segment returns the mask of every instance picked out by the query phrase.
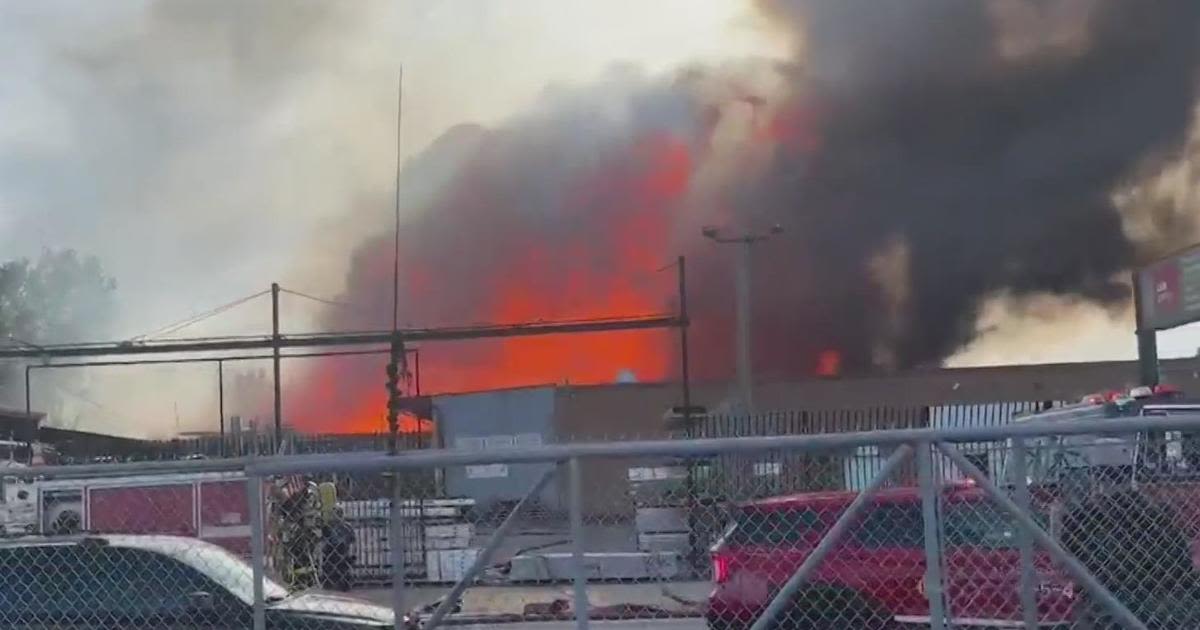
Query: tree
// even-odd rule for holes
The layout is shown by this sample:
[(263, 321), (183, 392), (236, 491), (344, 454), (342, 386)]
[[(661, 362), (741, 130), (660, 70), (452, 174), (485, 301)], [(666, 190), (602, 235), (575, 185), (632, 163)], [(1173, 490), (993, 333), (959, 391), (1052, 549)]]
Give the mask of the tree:
[(17, 259), (0, 265), (0, 337), (5, 341), (11, 338), (13, 342), (38, 344), (85, 340), (106, 334), (112, 321), (116, 284), (115, 280), (106, 274), (96, 257), (82, 256), (73, 250), (45, 250), (37, 260)]
[[(107, 337), (114, 314), (116, 281), (105, 273), (97, 258), (68, 250), (45, 250), (36, 261), (23, 258), (0, 264), (0, 345), (44, 344), (86, 340)], [(18, 366), (14, 363), (0, 364), (0, 403), (16, 406), (23, 403), (23, 388), (15, 386)], [(64, 422), (66, 413), (59, 395), (39, 401), (40, 408)], [(49, 374), (44, 381), (56, 390), (65, 391), (67, 386), (54, 384), (59, 376)], [(78, 382), (72, 381), (71, 386), (78, 397)]]

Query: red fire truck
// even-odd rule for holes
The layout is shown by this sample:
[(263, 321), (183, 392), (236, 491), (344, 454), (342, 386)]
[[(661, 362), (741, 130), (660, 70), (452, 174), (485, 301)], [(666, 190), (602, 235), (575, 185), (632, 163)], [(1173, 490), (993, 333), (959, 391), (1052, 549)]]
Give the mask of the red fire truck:
[[(1035, 500), (1051, 513), (1061, 512), (1072, 499), (1086, 496), (1102, 487), (1120, 486), (1133, 487), (1171, 509), (1179, 526), (1193, 541), (1193, 557), (1200, 568), (1200, 432), (1167, 431), (1163, 432), (1144, 431), (1136, 434), (1099, 431), (1095, 434), (1048, 436), (1027, 440), (1027, 472)], [(1170, 386), (1160, 386), (1153, 388), (1141, 387), (1126, 391), (1106, 392), (1085, 397), (1081, 403), (1027, 415), (1015, 420), (1047, 422), (1074, 420), (1101, 420), (1115, 417), (1189, 415), (1200, 414), (1200, 403), (1186, 398), (1180, 390)], [(1006, 470), (1003, 479), (1011, 479)]]
[(220, 545), (236, 553), (248, 555), (250, 548), (250, 521), (246, 478), (239, 472), (212, 472), (207, 473), (136, 475), (106, 478), (37, 480), (28, 482), (5, 479), (4, 499), (9, 504), (32, 504), (33, 510), (8, 509), (7, 514), (27, 514), (28, 523), (3, 523), (6, 531), (38, 531), (48, 534), (61, 534), (82, 531), (101, 533), (142, 534), (168, 534), (195, 537)]

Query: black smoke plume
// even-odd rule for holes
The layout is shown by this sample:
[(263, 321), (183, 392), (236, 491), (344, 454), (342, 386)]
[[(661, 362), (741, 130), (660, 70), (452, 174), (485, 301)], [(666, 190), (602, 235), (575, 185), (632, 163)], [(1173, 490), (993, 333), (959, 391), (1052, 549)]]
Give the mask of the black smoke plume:
[[(821, 111), (822, 149), (805, 162), (779, 158), (763, 183), (756, 207), (769, 220), (788, 224), (796, 235), (786, 268), (815, 270), (799, 282), (773, 282), (766, 313), (815, 313), (804, 329), (849, 351), (851, 364), (867, 364), (886, 309), (865, 273), (864, 263), (897, 237), (907, 244), (909, 266), (905, 323), (893, 349), (902, 366), (944, 358), (970, 340), (979, 301), (996, 290), (1073, 294), (1099, 301), (1126, 300), (1127, 290), (1114, 282), (1114, 274), (1133, 265), (1138, 251), (1125, 234), (1111, 194), (1143, 161), (1166, 154), (1185, 140), (1195, 101), (1199, 3), (1182, 0), (1148, 3), (1113, 0), (1084, 4), (1068, 17), (1086, 21), (1076, 50), (1047, 49), (1009, 60), (1000, 55), (1003, 33), (993, 11), (1000, 3), (921, 0), (900, 3), (804, 1), (773, 3), (773, 9), (796, 28), (807, 54), (799, 63), (796, 97), (817, 104)], [(772, 319), (763, 337), (781, 339), (798, 322), (784, 315)], [(1027, 3), (1032, 7), (1067, 3)]]
[[(694, 68), (666, 79), (639, 77), (550, 93), (534, 111), (497, 129), (460, 131), (418, 162), (438, 184), (410, 214), (402, 229), (403, 321), (430, 325), (495, 320), (519, 270), (518, 285), (544, 298), (543, 318), (579, 315), (573, 301), (590, 299), (597, 314), (612, 314), (603, 297), (634, 278), (597, 282), (597, 276), (629, 274), (629, 250), (665, 262), (681, 251), (690, 255), (697, 369), (701, 377), (724, 378), (731, 374), (733, 251), (702, 240), (699, 226), (712, 222), (763, 229), (778, 223), (785, 233), (755, 247), (753, 290), (755, 367), (762, 376), (809, 376), (827, 349), (840, 351), (846, 371), (905, 367), (939, 361), (970, 341), (980, 303), (998, 290), (1020, 295), (1048, 292), (1111, 304), (1127, 298), (1117, 275), (1155, 247), (1158, 234), (1138, 243), (1127, 236), (1112, 194), (1139, 170), (1172, 156), (1186, 138), (1195, 103), (1200, 4), (1192, 0), (1088, 0), (965, 2), (960, 0), (776, 0), (762, 3), (762, 12), (796, 44), (793, 60), (715, 69)], [(346, 300), (390, 311), (391, 234), (366, 243), (357, 251)], [(768, 148), (765, 163), (751, 170), (721, 147), (733, 113), (754, 110), (738, 134)], [(637, 179), (639, 172), (665, 169), (666, 188), (686, 168), (686, 193), (646, 194), (663, 182)], [(686, 147), (686, 161), (663, 167), (655, 136)], [(384, 318), (354, 318), (339, 312), (332, 325), (385, 326)], [(765, 74), (782, 79), (783, 90), (752, 89)], [(655, 281), (663, 308), (671, 306), (669, 278)], [(374, 367), (351, 380), (378, 385)], [(1028, 34), (1029, 16), (1045, 30)], [(591, 294), (572, 283), (594, 283)]]

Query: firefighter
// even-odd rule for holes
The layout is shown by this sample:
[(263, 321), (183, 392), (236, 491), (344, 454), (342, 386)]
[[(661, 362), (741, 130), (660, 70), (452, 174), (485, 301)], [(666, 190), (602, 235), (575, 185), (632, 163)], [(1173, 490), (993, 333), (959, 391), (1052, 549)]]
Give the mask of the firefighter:
[(279, 521), (280, 539), (283, 555), (283, 577), (288, 586), (295, 591), (315, 586), (317, 582), (316, 549), (320, 534), (320, 514), (316, 484), (301, 484), (283, 497), (279, 505)]
[(354, 530), (345, 517), (341, 507), (335, 507), (324, 529), (324, 540), (322, 565), (323, 571), (323, 581), (326, 588), (341, 591), (349, 591), (351, 587), (351, 572), (354, 562), (354, 556), (352, 550), (356, 537)]

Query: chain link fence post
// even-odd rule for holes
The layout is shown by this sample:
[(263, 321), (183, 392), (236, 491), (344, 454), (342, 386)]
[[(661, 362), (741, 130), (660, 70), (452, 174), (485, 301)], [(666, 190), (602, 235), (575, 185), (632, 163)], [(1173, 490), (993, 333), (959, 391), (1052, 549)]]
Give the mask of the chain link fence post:
[(946, 623), (945, 593), (943, 576), (942, 531), (939, 509), (939, 484), (934, 475), (931, 442), (919, 442), (916, 446), (916, 457), (919, 491), (921, 496), (926, 566), (923, 582), (930, 609), (930, 626), (932, 630), (942, 630)]
[(257, 475), (247, 477), (247, 495), (250, 520), (251, 548), (251, 562), (253, 585), (253, 630), (265, 630), (265, 599), (264, 590), (265, 570), (265, 533), (263, 478)]
[[(1035, 592), (1036, 573), (1034, 563), (1034, 546), (1032, 536), (1025, 528), (1016, 528), (1016, 534), (1020, 555), (1020, 595), (1023, 622), (1027, 628), (1036, 628), (1038, 624), (1038, 613)], [(1027, 453), (1024, 438), (1012, 438), (1010, 451), (1013, 489), (1015, 501), (1018, 507), (1031, 514), (1031, 500), (1028, 486), (1027, 465)]]
[(578, 457), (568, 459), (568, 492), (570, 531), (572, 539), (572, 564), (574, 595), (574, 613), (577, 630), (588, 630), (589, 621), (588, 584), (586, 573), (585, 548), (583, 521), (581, 467)]
[(395, 616), (394, 625), (395, 630), (401, 630), (406, 627), (406, 596), (405, 591), (406, 565), (406, 559), (404, 539), (404, 515), (405, 507), (403, 496), (402, 487), (398, 480), (399, 470), (393, 470), (391, 480), (391, 492), (392, 496), (389, 523), (389, 544), (392, 586), (391, 594), (392, 608)]

